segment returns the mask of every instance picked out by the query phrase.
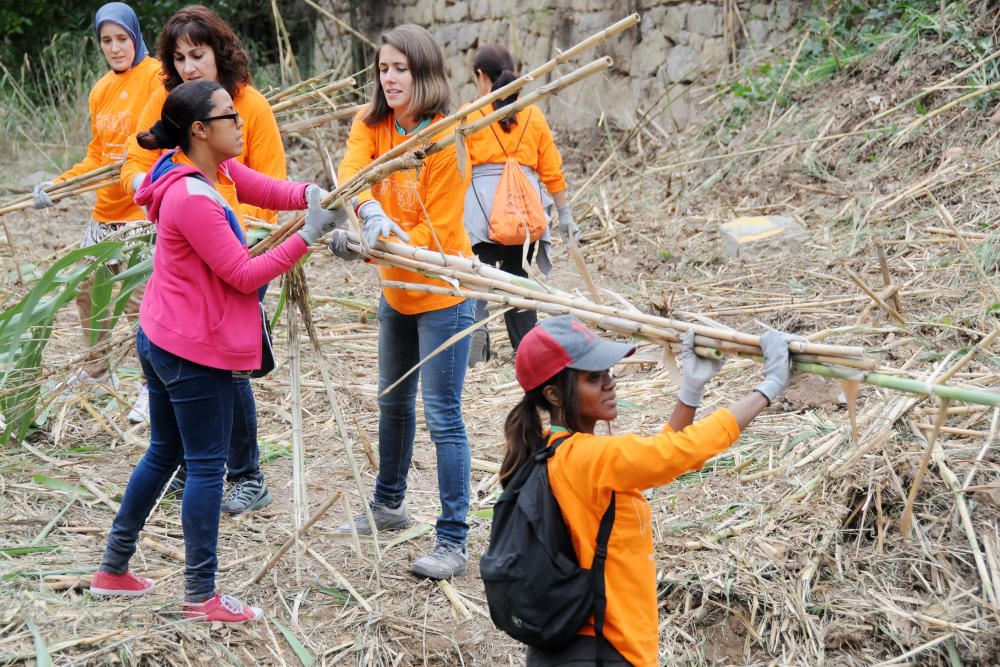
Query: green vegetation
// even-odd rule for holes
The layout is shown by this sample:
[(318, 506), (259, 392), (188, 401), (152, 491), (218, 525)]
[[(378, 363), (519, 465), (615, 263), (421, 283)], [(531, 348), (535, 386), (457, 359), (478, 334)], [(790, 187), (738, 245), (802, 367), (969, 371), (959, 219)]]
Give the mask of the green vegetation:
[[(729, 115), (725, 120), (725, 127), (734, 128), (747, 118), (753, 105), (776, 103), (779, 111), (790, 106), (796, 89), (821, 84), (838, 73), (849, 71), (877, 53), (888, 62), (894, 63), (918, 44), (940, 56), (942, 68), (965, 68), (991, 53), (994, 48), (990, 37), (976, 36), (975, 25), (977, 19), (968, 0), (946, 3), (943, 18), (939, 0), (851, 0), (835, 4), (835, 11), (827, 15), (814, 15), (804, 21), (799, 35), (791, 38), (792, 45), (804, 40), (791, 74), (792, 57), (773, 63), (766, 63), (745, 68), (740, 78), (717, 84), (718, 92), (731, 98)], [(964, 85), (974, 87), (988, 85), (1000, 78), (1000, 66), (995, 61), (970, 74)], [(989, 107), (996, 98), (996, 93), (976, 98), (973, 103), (978, 108)], [(913, 107), (920, 113), (927, 113), (928, 104), (917, 99)]]

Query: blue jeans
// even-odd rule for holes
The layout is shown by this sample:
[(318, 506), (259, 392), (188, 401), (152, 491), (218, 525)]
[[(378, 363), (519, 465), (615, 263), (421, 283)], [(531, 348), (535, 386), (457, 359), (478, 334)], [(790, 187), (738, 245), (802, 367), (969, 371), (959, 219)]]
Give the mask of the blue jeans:
[(228, 449), (227, 468), (227, 480), (234, 481), (245, 479), (264, 480), (259, 465), (259, 449), (257, 435), (257, 415), (255, 401), (250, 381), (248, 377), (233, 376), (232, 382), (234, 386), (234, 410), (232, 431)]
[[(416, 429), (416, 398), (419, 373), (413, 373), (383, 398), (382, 392), (450, 337), (472, 325), (474, 304), (470, 299), (447, 308), (413, 315), (402, 314), (389, 306), (383, 296), (378, 308), (379, 394), (379, 448), (380, 464), (374, 494), (375, 502), (395, 507), (404, 501)], [(464, 546), (468, 529), (467, 518), (470, 501), (470, 449), (461, 410), (461, 399), (471, 340), (466, 336), (424, 364), (419, 371), (425, 418), (436, 452), (439, 492), (442, 509), (436, 523), (437, 539), (445, 543)]]
[(185, 548), (185, 600), (192, 602), (205, 601), (215, 595), (215, 576), (217, 568), (217, 545), (224, 474), (233, 418), (235, 385), (230, 371), (211, 368), (188, 361), (158, 347), (148, 339), (140, 326), (136, 338), (137, 353), (148, 383), (150, 406), (150, 445), (131, 475), (119, 510), (115, 518), (100, 567), (104, 571), (120, 574), (126, 572), (141, 530), (158, 497), (179, 463), (185, 462), (187, 479), (182, 498), (181, 514)]

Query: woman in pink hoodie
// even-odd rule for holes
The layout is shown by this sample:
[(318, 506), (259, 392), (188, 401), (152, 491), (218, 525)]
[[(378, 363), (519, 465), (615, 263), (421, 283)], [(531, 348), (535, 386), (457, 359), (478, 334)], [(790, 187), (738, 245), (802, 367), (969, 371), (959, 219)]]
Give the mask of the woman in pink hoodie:
[[(261, 610), (216, 593), (217, 543), (225, 465), (232, 426), (234, 394), (233, 372), (261, 368), (261, 321), (256, 290), (289, 269), (308, 252), (309, 246), (343, 219), (342, 212), (327, 211), (319, 204), (326, 193), (318, 185), (277, 180), (236, 162), (243, 144), (242, 121), (228, 92), (216, 82), (199, 80), (180, 84), (168, 95), (159, 121), (138, 139), (146, 149), (179, 147), (163, 155), (143, 181), (135, 197), (158, 227), (153, 271), (142, 302), (136, 342), (140, 361), (149, 386), (151, 439), (149, 447), (132, 474), (109, 536), (104, 556), (90, 587), (98, 595), (142, 595), (153, 590), (153, 581), (132, 574), (127, 567), (145, 520), (174, 470), (182, 460), (188, 469), (181, 510), (186, 559), (184, 616), (211, 621), (240, 622), (259, 618)], [(240, 202), (275, 210), (308, 209), (304, 229), (267, 253), (251, 259), (234, 209)]]

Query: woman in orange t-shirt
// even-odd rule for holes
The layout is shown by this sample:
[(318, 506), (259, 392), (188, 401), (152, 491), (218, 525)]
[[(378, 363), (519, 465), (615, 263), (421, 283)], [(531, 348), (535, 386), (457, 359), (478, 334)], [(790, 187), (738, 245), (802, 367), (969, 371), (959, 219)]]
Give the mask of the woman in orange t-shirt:
[[(668, 482), (687, 471), (699, 468), (711, 457), (732, 445), (746, 426), (786, 388), (791, 374), (787, 343), (796, 337), (772, 329), (761, 336), (765, 379), (748, 396), (696, 422), (694, 416), (707, 382), (718, 373), (723, 362), (695, 356), (693, 331), (685, 335), (682, 348), (683, 376), (676, 404), (668, 423), (658, 435), (594, 435), (596, 423), (617, 418), (615, 383), (609, 369), (635, 350), (629, 344), (607, 342), (570, 315), (545, 320), (524, 337), (515, 357), (516, 377), (526, 393), (505, 420), (507, 448), (499, 476), (504, 485), (525, 462), (565, 433), (548, 462), (549, 485), (559, 505), (581, 568), (592, 569), (600, 520), (614, 497), (615, 511), (604, 567), (606, 603), (602, 634), (598, 638), (593, 615), (580, 629), (574, 642), (556, 651), (527, 647), (528, 667), (595, 664), (600, 654), (603, 665), (657, 666), (658, 634), (655, 568), (650, 508), (642, 491)], [(544, 430), (541, 413), (549, 415), (551, 429)]]
[[(164, 82), (149, 99), (139, 118), (140, 127), (150, 127), (161, 118), (163, 106), (169, 92), (184, 82), (198, 80), (214, 81), (226, 89), (241, 120), (244, 138), (241, 152), (235, 159), (242, 164), (275, 179), (284, 180), (286, 176), (285, 154), (276, 120), (265, 97), (252, 86), (248, 56), (236, 34), (218, 15), (203, 6), (192, 5), (175, 12), (163, 27), (156, 48), (163, 64)], [(256, 405), (249, 378), (235, 375), (233, 379), (237, 394), (227, 466), (228, 488), (223, 499), (222, 512), (234, 515), (259, 508), (271, 502), (272, 498), (260, 469)], [(150, 150), (140, 147), (136, 135), (129, 139), (127, 153), (120, 177), (122, 189), (130, 193), (135, 192), (164, 150)], [(237, 200), (236, 186), (231, 183), (220, 183), (215, 187), (231, 206), (245, 231), (244, 216), (249, 215), (269, 221), (276, 221), (276, 211), (244, 205)], [(185, 479), (183, 466), (166, 492), (177, 494), (183, 489)], [(145, 396), (144, 418), (148, 419), (148, 394), (144, 388), (141, 397)], [(266, 286), (258, 293), (262, 299)]]
[[(85, 158), (52, 181), (37, 184), (34, 191), (34, 208), (46, 208), (54, 203), (44, 189), (56, 182), (70, 179), (122, 159), (127, 138), (135, 132), (139, 114), (153, 90), (159, 87), (160, 62), (148, 56), (136, 14), (129, 5), (119, 2), (104, 4), (95, 14), (94, 26), (102, 52), (111, 69), (91, 88), (88, 101), (92, 135)], [(87, 247), (99, 243), (120, 230), (128, 223), (146, 219), (143, 211), (116, 182), (98, 190), (95, 204), (80, 247)], [(93, 304), (91, 292), (93, 281), (88, 281), (81, 286), (76, 300), (86, 349), (91, 349), (103, 340), (112, 326), (108, 323), (100, 323), (95, 330), (91, 327)], [(91, 353), (76, 376), (70, 380), (70, 384), (116, 384), (116, 380), (108, 373), (106, 355)], [(125, 309), (126, 315), (137, 316), (142, 293), (141, 287), (134, 291)], [(117, 273), (124, 267), (119, 261), (107, 264), (110, 271)]]
[[(539, 268), (545, 275), (551, 270), (550, 251), (552, 247), (548, 228), (538, 241), (529, 245), (526, 256), (522, 245), (505, 245), (495, 242), (490, 236), (490, 221), (494, 199), (507, 158), (514, 158), (538, 194), (543, 207), (547, 211), (554, 202), (558, 216), (557, 228), (566, 242), (579, 236), (567, 197), (567, 186), (562, 169), (562, 160), (543, 112), (536, 105), (530, 105), (513, 115), (499, 121), (468, 137), (466, 141), (469, 158), (472, 165), (472, 181), (466, 193), (464, 220), (475, 253), (479, 259), (511, 274), (528, 277), (523, 263), (531, 263), (533, 256)], [(486, 95), (507, 85), (516, 79), (514, 60), (509, 50), (501, 44), (490, 44), (479, 49), (474, 59), (473, 70), (480, 95)], [(536, 311), (512, 309), (504, 315), (508, 335), (515, 353), (522, 337), (537, 323)], [(470, 365), (490, 358), (489, 338), (484, 327), (473, 333)], [(493, 102), (493, 109), (498, 110), (516, 101), (519, 95), (515, 94)], [(480, 300), (477, 304), (477, 320), (485, 319), (487, 313), (486, 302)], [(484, 117), (492, 110), (480, 109), (469, 117), (469, 123)]]
[[(465, 574), (468, 566), (466, 542), (470, 496), (470, 449), (461, 410), (461, 399), (470, 342), (466, 336), (431, 357), (438, 347), (473, 324), (472, 303), (464, 298), (384, 286), (378, 310), (379, 468), (371, 510), (378, 531), (399, 530), (411, 524), (404, 502), (416, 428), (415, 406), (418, 383), (422, 386), (425, 419), (435, 446), (441, 511), (436, 524), (436, 543), (431, 553), (414, 562), (410, 571), (419, 576), (442, 579)], [(384, 34), (373, 64), (374, 90), (370, 104), (354, 120), (338, 174), (343, 184), (371, 162), (445, 114), (450, 96), (441, 49), (427, 30), (415, 25), (402, 25)], [(462, 218), (464, 192), (468, 181), (457, 168), (456, 148), (452, 145), (427, 157), (420, 169), (393, 173), (358, 196), (357, 213), (364, 220), (363, 235), (369, 245), (391, 234), (408, 243), (452, 254), (472, 255)], [(382, 280), (448, 286), (414, 272), (396, 268), (380, 268)], [(335, 232), (329, 245), (335, 254), (346, 259), (359, 257), (347, 248), (345, 234)], [(355, 519), (356, 531), (371, 534), (367, 513)], [(410, 374), (384, 396), (384, 391), (426, 358), (418, 373)], [(340, 528), (350, 533), (350, 523)]]

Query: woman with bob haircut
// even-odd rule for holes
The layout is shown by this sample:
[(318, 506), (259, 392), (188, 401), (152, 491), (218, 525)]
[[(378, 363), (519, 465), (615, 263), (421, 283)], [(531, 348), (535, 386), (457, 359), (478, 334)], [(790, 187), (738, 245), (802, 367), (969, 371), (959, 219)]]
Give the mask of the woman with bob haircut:
[[(317, 185), (279, 180), (260, 173), (235, 160), (243, 148), (243, 122), (227, 90), (212, 80), (197, 80), (175, 86), (164, 103), (161, 119), (137, 139), (149, 149), (167, 149), (140, 184), (135, 202), (145, 207), (157, 229), (153, 271), (142, 303), (136, 345), (150, 395), (150, 445), (132, 473), (113, 524), (101, 563), (89, 590), (98, 595), (142, 596), (153, 589), (153, 581), (133, 574), (127, 569), (146, 519), (181, 459), (186, 463), (187, 477), (180, 508), (185, 548), (185, 590), (183, 616), (199, 620), (234, 623), (257, 619), (262, 612), (216, 591), (217, 547), (225, 468), (238, 393), (232, 373), (260, 368), (262, 356), (262, 321), (257, 292), (261, 286), (292, 268), (318, 238), (344, 219), (344, 213), (324, 210), (320, 201), (328, 194)], [(308, 209), (303, 229), (267, 253), (251, 259), (236, 213), (236, 200), (227, 194), (237, 189), (247, 202), (271, 209)]]
[[(122, 159), (128, 138), (135, 132), (139, 115), (151, 93), (159, 87), (160, 62), (148, 55), (137, 16), (130, 6), (121, 2), (111, 2), (100, 7), (94, 15), (94, 29), (109, 69), (92, 88), (88, 98), (92, 137), (85, 158), (52, 181), (40, 183), (34, 189), (34, 208), (53, 206), (53, 201), (44, 189), (56, 182), (67, 180)], [(128, 223), (145, 220), (145, 213), (117, 183), (97, 189), (96, 200), (80, 246), (92, 246), (117, 233)], [(98, 326), (96, 333), (92, 327), (93, 304), (92, 293), (93, 280), (88, 280), (79, 289), (76, 301), (86, 349), (91, 350), (109, 334), (110, 323)], [(71, 380), (70, 384), (104, 384), (117, 387), (116, 377), (109, 372), (105, 355), (90, 353), (82, 367)], [(136, 317), (143, 292), (141, 287), (133, 291), (124, 312), (129, 316)], [(116, 260), (106, 265), (111, 272), (118, 273), (125, 267)]]
[[(759, 337), (764, 359), (764, 379), (747, 396), (694, 422), (706, 384), (720, 371), (723, 362), (694, 355), (694, 331), (688, 331), (682, 339), (683, 376), (669, 421), (656, 436), (595, 434), (597, 421), (611, 422), (617, 417), (616, 384), (610, 369), (636, 350), (632, 345), (604, 340), (578, 319), (565, 315), (544, 320), (525, 336), (515, 356), (515, 376), (526, 393), (505, 419), (506, 448), (499, 479), (506, 486), (525, 463), (545, 448), (554, 448), (547, 460), (548, 483), (559, 506), (580, 566), (591, 570), (595, 557), (599, 525), (612, 502), (615, 508), (604, 567), (606, 603), (602, 629), (595, 627), (593, 615), (580, 629), (575, 640), (562, 649), (546, 650), (528, 646), (526, 660), (528, 667), (563, 665), (630, 665), (654, 667), (658, 664), (658, 632), (656, 578), (650, 506), (642, 491), (666, 484), (689, 470), (699, 469), (709, 458), (731, 446), (750, 422), (787, 388), (791, 374), (788, 343), (798, 337), (771, 329)], [(542, 414), (548, 417), (549, 428), (545, 429)]]
[[(276, 120), (266, 99), (251, 84), (247, 54), (232, 29), (215, 13), (203, 6), (193, 5), (180, 9), (167, 20), (158, 39), (158, 51), (163, 67), (163, 85), (150, 98), (139, 118), (139, 127), (150, 127), (159, 119), (167, 94), (183, 82), (201, 80), (216, 81), (229, 93), (242, 120), (245, 141), (236, 160), (245, 166), (274, 178), (283, 180), (287, 177), (285, 155)], [(272, 501), (260, 467), (257, 434), (257, 411), (250, 381), (245, 377), (234, 377), (239, 399), (235, 405), (233, 436), (227, 468), (227, 478), (230, 484), (223, 503), (223, 512), (237, 514), (262, 507)], [(145, 149), (134, 136), (130, 141), (120, 178), (123, 189), (132, 194), (163, 151)], [(269, 222), (276, 222), (277, 211), (237, 202), (234, 208), (241, 226), (246, 232), (245, 217), (253, 217)], [(183, 487), (185, 471), (182, 467), (169, 489), (169, 493), (179, 493)], [(237, 200), (234, 191), (224, 193), (228, 199)]]
[[(472, 167), (472, 181), (466, 193), (464, 221), (475, 253), (480, 260), (511, 274), (528, 277), (522, 262), (523, 245), (501, 245), (490, 239), (490, 222), (494, 199), (507, 158), (514, 158), (538, 193), (543, 208), (547, 211), (555, 204), (558, 217), (557, 227), (565, 242), (580, 235), (567, 198), (567, 187), (562, 168), (562, 160), (543, 112), (535, 105), (530, 105), (516, 113), (468, 137), (466, 146)], [(473, 71), (480, 96), (500, 89), (519, 78), (511, 52), (503, 44), (490, 44), (479, 49), (474, 58)], [(504, 318), (510, 342), (515, 352), (521, 340), (537, 323), (536, 311), (512, 309), (505, 313)], [(550, 259), (551, 234), (547, 228), (538, 241), (529, 245), (525, 261), (530, 262), (534, 255), (541, 272), (548, 274), (552, 267)], [(485, 326), (473, 333), (470, 364), (490, 359), (489, 337)], [(493, 102), (493, 109), (498, 110), (516, 101), (520, 93)], [(477, 301), (476, 320), (483, 320), (487, 315), (486, 301)], [(491, 110), (481, 109), (470, 115), (469, 122), (485, 117)]]
[[(468, 563), (466, 543), (470, 480), (470, 449), (461, 410), (461, 399), (470, 342), (466, 336), (429, 360), (386, 395), (382, 392), (452, 336), (473, 325), (472, 303), (462, 298), (384, 286), (378, 309), (379, 468), (371, 510), (378, 531), (400, 530), (411, 524), (404, 502), (416, 428), (415, 398), (420, 381), (425, 418), (436, 452), (441, 513), (436, 521), (436, 542), (431, 552), (414, 562), (410, 571), (419, 576), (441, 579), (466, 574)], [(426, 29), (408, 23), (383, 34), (372, 68), (374, 85), (370, 103), (355, 117), (338, 174), (343, 184), (372, 161), (446, 114), (451, 93), (445, 76), (442, 51)], [(403, 242), (452, 254), (471, 256), (471, 247), (462, 220), (464, 192), (468, 181), (458, 170), (454, 145), (427, 157), (421, 169), (396, 172), (359, 195), (356, 208), (368, 246), (393, 234)], [(439, 285), (446, 284), (403, 269), (380, 267), (382, 280)], [(331, 251), (344, 258), (359, 258), (347, 248), (346, 233), (335, 233), (330, 242)], [(372, 532), (365, 514), (355, 518), (356, 529), (365, 535)], [(349, 523), (340, 530), (351, 531)]]

